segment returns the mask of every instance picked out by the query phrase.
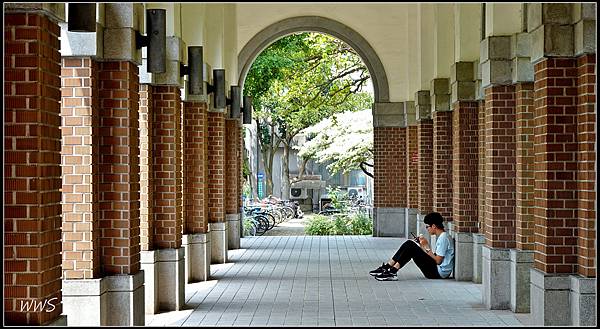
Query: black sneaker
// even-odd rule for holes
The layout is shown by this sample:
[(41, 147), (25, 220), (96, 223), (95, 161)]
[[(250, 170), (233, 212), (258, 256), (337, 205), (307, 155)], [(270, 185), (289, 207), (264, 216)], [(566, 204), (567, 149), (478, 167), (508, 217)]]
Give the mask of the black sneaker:
[(382, 266), (378, 267), (378, 268), (371, 271), (368, 273), (372, 276), (375, 276), (380, 274), (384, 272), (391, 267), (388, 263), (382, 263)]
[(376, 280), (381, 281), (397, 281), (397, 275), (396, 273), (391, 271), (388, 269), (387, 269), (383, 272), (375, 276)]

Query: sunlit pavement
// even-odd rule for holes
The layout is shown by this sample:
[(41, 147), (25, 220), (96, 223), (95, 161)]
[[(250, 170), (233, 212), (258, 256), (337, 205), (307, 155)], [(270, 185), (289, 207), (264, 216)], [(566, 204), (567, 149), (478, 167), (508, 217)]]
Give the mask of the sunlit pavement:
[(264, 236), (241, 238), (241, 249), (229, 251), (229, 263), (211, 266), (211, 281), (186, 284), (186, 310), (146, 315), (146, 325), (151, 326), (522, 326), (530, 323), (530, 314), (515, 314), (508, 310), (487, 310), (482, 303), (482, 285), (450, 279), (442, 280), (426, 280), (412, 261), (399, 271), (398, 281), (380, 282), (369, 276), (368, 271), (380, 265), (391, 256), (405, 239), (397, 238), (376, 238), (369, 236)]

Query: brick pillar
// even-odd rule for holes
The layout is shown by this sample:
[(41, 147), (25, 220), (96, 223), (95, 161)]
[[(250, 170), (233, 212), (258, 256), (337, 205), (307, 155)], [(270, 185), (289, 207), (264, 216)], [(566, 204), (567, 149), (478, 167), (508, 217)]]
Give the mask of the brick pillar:
[(516, 126), (516, 150), (515, 154), (516, 160), (516, 215), (515, 230), (516, 248), (519, 250), (534, 250), (534, 242), (533, 238), (534, 232), (534, 173), (535, 166), (534, 145), (534, 119), (535, 113), (533, 103), (534, 90), (532, 82), (525, 82), (516, 84), (516, 106), (515, 110)]
[(458, 101), (453, 104), (453, 130), (452, 141), (453, 151), (452, 166), (453, 178), (452, 183), (453, 195), (452, 199), (453, 203), (452, 212), (455, 232), (474, 233), (478, 232), (478, 154), (479, 150), (478, 135), (479, 131), (478, 120), (478, 102), (474, 101)]
[[(5, 325), (45, 325), (57, 320), (63, 311), (61, 289), (61, 191), (60, 164), (61, 160), (60, 123), (60, 78), (59, 25), (43, 13), (13, 13), (8, 11), (4, 13), (5, 46), (4, 143), (4, 307)], [(34, 305), (40, 305), (42, 309), (33, 310)], [(27, 306), (26, 302), (33, 306), (27, 311)]]
[(576, 174), (578, 165), (576, 156), (577, 144), (577, 112), (576, 61), (571, 58), (549, 58), (535, 64), (535, 107), (536, 111), (535, 126), (535, 197), (536, 201), (535, 218), (536, 249), (535, 268), (547, 273), (577, 273), (577, 210), (578, 206)]
[[(244, 182), (243, 171), (243, 166), (244, 142), (243, 135), (244, 137), (244, 128), (242, 124), (238, 121), (237, 134), (237, 138), (238, 162), (239, 166), (238, 175), (238, 208), (242, 216), (241, 210), (243, 206), (242, 197), (243, 186)], [(244, 229), (240, 228), (240, 232)]]
[(141, 251), (147, 251), (155, 249), (153, 244), (154, 236), (154, 203), (155, 199), (153, 190), (154, 186), (154, 178), (153, 171), (154, 161), (152, 141), (154, 135), (153, 130), (153, 86), (148, 84), (140, 84), (140, 103), (139, 107), (140, 149), (140, 231)]
[[(433, 119), (421, 119), (418, 124), (418, 169), (418, 173), (419, 177), (418, 182), (418, 210), (421, 218), (433, 211), (433, 135)], [(427, 233), (423, 225), (419, 225), (419, 233), (423, 234)]]
[(478, 182), (478, 201), (477, 205), (478, 213), (478, 233), (473, 233), (473, 277), (472, 281), (476, 283), (482, 283), (482, 265), (483, 267), (482, 258), (483, 246), (485, 242), (484, 229), (483, 230), (485, 209), (485, 148), (485, 136), (486, 132), (485, 127), (485, 100), (481, 99), (478, 102)]
[(404, 227), (404, 219), (398, 221), (397, 216), (404, 216), (404, 208), (401, 212), (402, 215), (396, 214), (394, 209), (406, 207), (406, 170), (404, 165), (406, 158), (405, 148), (406, 144), (406, 128), (396, 127), (374, 127), (374, 207), (378, 208), (376, 216), (378, 217), (373, 232), (374, 236), (405, 236)]
[(410, 208), (418, 208), (418, 188), (419, 184), (418, 177), (419, 162), (418, 151), (418, 125), (412, 125), (407, 128), (406, 150), (407, 174), (407, 206)]
[(417, 216), (418, 212), (418, 166), (419, 162), (418, 155), (418, 127), (415, 123), (407, 127), (406, 150), (406, 173), (407, 205), (406, 221), (407, 233), (410, 237), (410, 231), (418, 235), (417, 224), (418, 220)]
[[(153, 181), (154, 206), (153, 210), (154, 220), (154, 235), (153, 244), (155, 249), (154, 256), (159, 261), (154, 267), (155, 273), (158, 277), (154, 282), (157, 295), (155, 308), (166, 310), (180, 310), (185, 303), (184, 298), (185, 279), (184, 262), (184, 249), (182, 245), (183, 221), (182, 216), (183, 198), (181, 132), (181, 99), (179, 87), (170, 85), (154, 85), (152, 89), (153, 113), (152, 123)], [(152, 311), (146, 308), (147, 313)]]
[(484, 252), (484, 258), (488, 263), (484, 264), (484, 284), (488, 288), (484, 297), (484, 302), (489, 309), (508, 309), (510, 305), (510, 292), (501, 286), (510, 286), (510, 258), (508, 249), (515, 248), (515, 197), (516, 183), (515, 178), (516, 172), (515, 149), (515, 86), (495, 85), (485, 89), (485, 192), (484, 230), (486, 245)]
[(208, 156), (208, 148), (207, 103), (199, 101), (184, 101), (184, 122), (183, 126), (184, 136), (184, 167), (184, 218), (185, 222), (183, 239), (186, 250), (186, 282), (205, 281), (209, 279), (210, 273), (210, 240), (208, 236)]
[(474, 268), (479, 268), (478, 264), (473, 265), (480, 260), (474, 258), (474, 250), (477, 246), (473, 244), (473, 233), (478, 233), (478, 151), (478, 115), (479, 109), (477, 101), (458, 100), (453, 105), (452, 118), (453, 122), (452, 135), (452, 147), (453, 151), (452, 166), (452, 192), (453, 236), (455, 240), (455, 267), (454, 276), (456, 280), (469, 281), (473, 279)]
[(596, 117), (596, 53), (583, 55), (577, 58), (578, 77), (576, 82), (577, 90), (577, 138), (578, 152), (577, 156), (578, 170), (577, 178), (578, 202), (578, 211), (576, 215), (578, 219), (578, 239), (577, 246), (578, 264), (577, 273), (584, 277), (595, 278), (597, 262), (596, 255), (596, 174), (596, 128), (597, 124)]
[(228, 231), (228, 249), (238, 249), (240, 241), (240, 213), (238, 205), (238, 195), (239, 173), (240, 163), (238, 161), (238, 141), (239, 137), (238, 130), (238, 119), (227, 119), (225, 122), (225, 194), (225, 205), (226, 219)]
[(208, 204), (209, 226), (211, 233), (211, 263), (225, 263), (227, 259), (228, 242), (225, 215), (225, 151), (225, 120), (224, 113), (214, 110), (208, 112), (208, 194)]
[(486, 157), (485, 159), (486, 141), (485, 112), (485, 100), (478, 100), (478, 117), (479, 137), (478, 142), (479, 146), (478, 151), (478, 214), (479, 219), (478, 226), (480, 234), (484, 232), (483, 228), (484, 224), (485, 204), (486, 200), (485, 195), (485, 182), (486, 178), (485, 171)]
[(99, 154), (99, 124), (98, 63), (89, 57), (75, 57), (71, 58), (62, 58), (61, 82), (62, 104), (61, 110), (62, 122), (62, 166), (63, 182), (62, 186), (63, 202), (63, 278), (67, 280), (72, 279), (95, 279), (100, 277), (100, 259), (101, 255), (99, 222), (100, 218), (99, 207)]
[(452, 207), (452, 137), (452, 111), (436, 111), (432, 113), (433, 123), (433, 211), (440, 213), (446, 221), (452, 221), (453, 212)]
[(100, 173), (100, 219), (99, 224), (101, 231), (100, 244), (102, 249), (101, 270), (104, 274), (114, 275), (133, 274), (140, 272), (140, 253), (139, 174), (139, 125), (138, 121), (139, 95), (138, 69), (135, 64), (127, 61), (99, 62), (100, 110), (100, 154), (99, 159)]

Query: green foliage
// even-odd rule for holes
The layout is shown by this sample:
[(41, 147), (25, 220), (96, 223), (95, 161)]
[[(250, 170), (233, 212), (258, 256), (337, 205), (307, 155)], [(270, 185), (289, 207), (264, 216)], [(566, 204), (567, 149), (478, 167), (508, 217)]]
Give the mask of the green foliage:
[(348, 197), (347, 193), (342, 192), (337, 186), (333, 187), (328, 186), (327, 189), (328, 195), (331, 199), (332, 201), (331, 202), (332, 206), (339, 210), (343, 213), (347, 212), (348, 208)]
[(252, 235), (253, 231), (253, 226), (251, 222), (251, 219), (249, 218), (244, 217), (242, 221), (243, 221), (243, 232), (244, 236), (248, 236)]
[(330, 219), (326, 216), (320, 215), (316, 215), (308, 221), (305, 227), (305, 232), (309, 235), (329, 235), (332, 227), (332, 223)]
[(365, 213), (358, 212), (360, 213), (353, 214), (350, 219), (349, 224), (352, 234), (357, 235), (368, 235), (372, 234), (373, 230), (373, 223), (371, 218)]
[(372, 220), (364, 213), (355, 213), (350, 215), (344, 214), (340, 214), (332, 216), (315, 215), (313, 218), (308, 221), (305, 227), (305, 232), (309, 235), (372, 235)]
[(331, 235), (347, 235), (352, 233), (350, 228), (348, 224), (348, 217), (344, 215), (335, 215), (334, 214), (332, 223), (333, 223), (331, 231)]

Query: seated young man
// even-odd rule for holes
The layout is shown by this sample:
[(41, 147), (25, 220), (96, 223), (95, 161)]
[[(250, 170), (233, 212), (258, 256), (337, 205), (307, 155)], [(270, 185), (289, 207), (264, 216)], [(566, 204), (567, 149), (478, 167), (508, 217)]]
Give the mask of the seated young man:
[(431, 251), (428, 240), (420, 236), (417, 241), (413, 240), (406, 241), (389, 261), (376, 269), (368, 273), (380, 281), (393, 281), (397, 280), (397, 271), (412, 259), (427, 278), (432, 279), (448, 278), (453, 270), (454, 260), (454, 247), (451, 238), (444, 229), (443, 222), (443, 218), (438, 212), (432, 212), (425, 216), (424, 221), (427, 231), (431, 234), (437, 236), (435, 253)]

